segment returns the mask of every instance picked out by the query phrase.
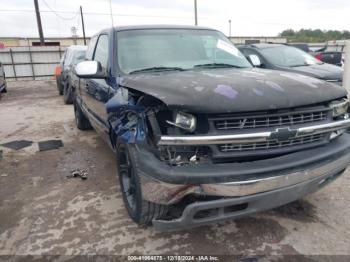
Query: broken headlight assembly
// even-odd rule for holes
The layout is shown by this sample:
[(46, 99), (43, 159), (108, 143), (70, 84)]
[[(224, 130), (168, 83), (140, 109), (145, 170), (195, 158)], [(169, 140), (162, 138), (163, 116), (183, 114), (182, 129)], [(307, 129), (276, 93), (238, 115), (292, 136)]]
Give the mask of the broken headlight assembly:
[(345, 99), (344, 97), (344, 99), (336, 101), (334, 101), (330, 103), (330, 107), (332, 111), (332, 115), (334, 119), (335, 118), (342, 117), (347, 119), (348, 118), (348, 114), (347, 114), (349, 103), (348, 99)]
[[(157, 135), (185, 135), (190, 133), (193, 134), (195, 133), (204, 134), (208, 132), (208, 127), (205, 116), (187, 113), (180, 111), (162, 110), (153, 115), (155, 118), (149, 115), (150, 122), (153, 130), (159, 130)], [(157, 146), (157, 155), (159, 156), (160, 160), (171, 166), (179, 166), (209, 162), (211, 161), (211, 151), (209, 147), (203, 146)]]
[(174, 118), (176, 120), (172, 121), (167, 120), (166, 122), (170, 125), (174, 126), (187, 131), (190, 132), (191, 132), (195, 131), (197, 124), (197, 120), (195, 116), (187, 113), (181, 112), (176, 112)]
[[(345, 120), (349, 118), (348, 110), (349, 104), (349, 103), (348, 99), (344, 98), (344, 99), (336, 101), (331, 102), (330, 105), (332, 112), (333, 119), (338, 120)], [(347, 131), (345, 130), (347, 129), (340, 129), (342, 130), (337, 130), (331, 133), (330, 138), (332, 140), (338, 137)]]
[(196, 146), (165, 146), (160, 148), (160, 159), (166, 163), (171, 166), (181, 166), (191, 164), (196, 164), (203, 163), (211, 161), (210, 153), (210, 149), (204, 146), (194, 147)]

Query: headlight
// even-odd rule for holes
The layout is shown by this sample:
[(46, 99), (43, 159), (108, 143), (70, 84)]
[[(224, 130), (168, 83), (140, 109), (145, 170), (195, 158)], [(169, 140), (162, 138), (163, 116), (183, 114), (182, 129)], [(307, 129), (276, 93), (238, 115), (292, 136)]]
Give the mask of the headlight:
[(181, 112), (177, 112), (175, 116), (175, 122), (169, 121), (167, 120), (166, 122), (171, 125), (175, 126), (188, 131), (193, 132), (196, 128), (197, 121), (195, 116), (193, 116), (193, 115)]
[(346, 114), (348, 109), (349, 103), (348, 99), (344, 99), (339, 101), (334, 101), (330, 103), (330, 106), (332, 110), (333, 116), (333, 117), (337, 117)]

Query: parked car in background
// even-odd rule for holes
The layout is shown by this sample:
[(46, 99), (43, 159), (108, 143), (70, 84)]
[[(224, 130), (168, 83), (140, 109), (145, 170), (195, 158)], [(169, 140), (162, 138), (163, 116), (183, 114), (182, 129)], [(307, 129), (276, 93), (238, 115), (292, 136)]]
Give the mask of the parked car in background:
[(74, 100), (74, 96), (75, 88), (78, 84), (78, 80), (74, 70), (75, 65), (84, 60), (87, 47), (83, 46), (74, 45), (67, 48), (65, 52), (60, 61), (60, 65), (56, 67), (56, 73), (55, 71), (57, 86), (60, 95), (63, 95), (64, 102), (67, 104), (72, 104)]
[(304, 43), (288, 43), (287, 45), (295, 47), (302, 50), (307, 53), (312, 53), (312, 51), (310, 49), (308, 44)]
[(341, 66), (343, 65), (342, 60), (342, 55), (343, 55), (342, 51), (342, 47), (334, 46), (329, 46), (327, 45), (321, 48), (314, 48), (310, 49), (309, 45), (305, 43), (288, 43), (287, 45), (295, 47), (300, 49), (307, 53), (308, 53), (313, 56), (320, 61), (330, 64)]
[(4, 68), (2, 63), (0, 61), (0, 92), (2, 93), (6, 93), (7, 91), (7, 85), (5, 77), (5, 73)]
[(335, 48), (327, 46), (324, 46), (326, 47), (316, 50), (313, 54), (316, 59), (325, 63), (331, 64), (342, 67), (343, 52), (335, 50)]
[(298, 48), (292, 46), (280, 44), (255, 44), (251, 45), (240, 46), (239, 49), (243, 53), (253, 66), (261, 68), (285, 71), (302, 74), (320, 79), (337, 84), (342, 85), (343, 72), (342, 68), (334, 65), (328, 64), (318, 60), (314, 57)]
[(348, 103), (346, 90), (340, 86), (299, 74), (254, 68), (224, 34), (213, 29), (194, 26), (134, 26), (107, 29), (92, 37), (86, 55), (86, 60), (75, 66), (79, 80), (74, 107), (77, 127), (82, 130), (94, 128), (109, 145), (116, 154), (117, 173), (126, 210), (132, 219), (139, 224), (153, 224), (157, 230), (177, 230), (206, 224), (216, 221), (241, 217), (289, 203), (321, 188), (342, 174), (350, 162), (350, 135), (344, 131), (350, 124), (347, 112)]

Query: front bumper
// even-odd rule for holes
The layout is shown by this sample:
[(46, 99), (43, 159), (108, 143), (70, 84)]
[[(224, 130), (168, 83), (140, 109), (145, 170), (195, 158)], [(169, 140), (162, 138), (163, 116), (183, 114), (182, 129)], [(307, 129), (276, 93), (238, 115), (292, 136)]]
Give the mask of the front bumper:
[[(181, 218), (170, 221), (154, 221), (155, 227), (160, 230), (167, 230), (197, 226), (223, 219), (238, 217), (273, 208), (293, 201), (315, 191), (344, 172), (350, 160), (350, 134), (345, 134), (326, 145), (273, 158), (263, 160), (239, 163), (233, 163), (215, 164), (211, 163), (201, 164), (191, 164), (184, 166), (171, 167), (159, 160), (142, 146), (136, 146), (133, 151), (133, 155), (141, 182), (143, 198), (151, 202), (166, 205), (172, 205), (183, 199), (186, 195), (213, 196), (223, 197), (222, 199), (205, 202), (196, 202), (189, 205), (184, 209)], [(216, 215), (199, 219), (195, 218), (196, 214), (203, 210), (211, 210), (216, 209)], [(244, 204), (244, 209), (232, 212), (225, 212), (235, 206)]]
[[(189, 205), (185, 208), (181, 217), (177, 219), (168, 221), (166, 220), (154, 220), (153, 223), (155, 230), (164, 232), (191, 228), (201, 226), (215, 222), (246, 216), (255, 213), (275, 208), (291, 202), (301, 198), (308, 194), (316, 191), (336, 178), (344, 172), (342, 171), (335, 172), (317, 177), (311, 180), (307, 181), (288, 187), (262, 193), (237, 198), (233, 198), (194, 203)], [(196, 218), (196, 214), (207, 211), (210, 215), (203, 218)]]

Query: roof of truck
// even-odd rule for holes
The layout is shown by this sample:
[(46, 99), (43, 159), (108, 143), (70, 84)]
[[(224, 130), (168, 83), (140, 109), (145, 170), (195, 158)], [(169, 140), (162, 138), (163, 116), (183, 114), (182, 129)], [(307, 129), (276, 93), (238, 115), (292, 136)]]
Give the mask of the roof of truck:
[(286, 46), (285, 44), (281, 44), (269, 43), (258, 43), (260, 44), (255, 44), (243, 45), (239, 46), (239, 48), (248, 47), (252, 47), (258, 49), (263, 49), (275, 47)]
[(196, 26), (180, 25), (134, 25), (132, 26), (125, 26), (115, 27), (115, 30), (118, 31), (135, 30), (154, 29), (187, 29), (206, 30), (216, 30), (211, 28), (205, 27)]

